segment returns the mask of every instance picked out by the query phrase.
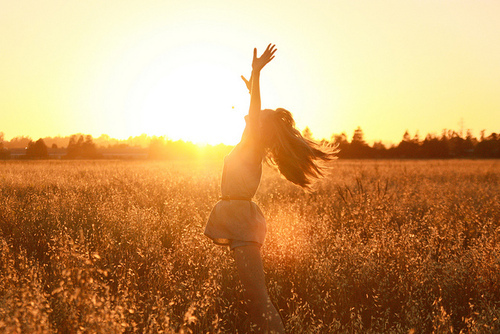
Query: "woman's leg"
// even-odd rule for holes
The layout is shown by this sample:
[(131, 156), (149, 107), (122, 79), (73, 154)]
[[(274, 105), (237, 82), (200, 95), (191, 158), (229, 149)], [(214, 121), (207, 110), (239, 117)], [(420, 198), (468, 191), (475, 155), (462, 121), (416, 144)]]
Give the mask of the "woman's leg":
[(263, 266), (259, 246), (255, 245), (247, 245), (234, 248), (234, 257), (236, 262), (238, 273), (244, 289), (249, 306), (251, 319), (257, 327), (257, 333), (284, 333), (284, 327), (280, 316), (270, 299), (266, 287)]

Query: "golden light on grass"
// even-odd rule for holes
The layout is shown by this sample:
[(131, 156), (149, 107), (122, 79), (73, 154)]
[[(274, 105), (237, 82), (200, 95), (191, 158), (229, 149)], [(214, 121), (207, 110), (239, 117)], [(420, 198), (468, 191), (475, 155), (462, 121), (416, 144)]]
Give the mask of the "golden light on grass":
[[(220, 165), (190, 162), (38, 161), (27, 163), (10, 161), (0, 165), (0, 294), (4, 303), (0, 303), (0, 333), (52, 333), (57, 331), (106, 333), (135, 332), (148, 333), (190, 331), (194, 333), (248, 333), (249, 325), (242, 300), (243, 294), (229, 250), (216, 245), (203, 235), (204, 223), (219, 193)], [(401, 161), (340, 161), (336, 162), (336, 174), (330, 174), (316, 194), (306, 194), (267, 169), (263, 176), (262, 186), (255, 199), (266, 215), (268, 232), (262, 252), (271, 297), (281, 311), (289, 333), (378, 333), (397, 332), (448, 333), (451, 326), (458, 332), (498, 333), (499, 257), (498, 226), (500, 207), (498, 199), (500, 170), (495, 160)]]
[[(252, 48), (275, 42), (279, 51), (262, 78), (262, 107), (283, 107), (292, 111), (300, 128), (309, 126), (318, 139), (362, 126), (367, 139), (398, 141), (406, 129), (423, 134), (453, 127), (463, 118), (466, 128), (498, 132), (500, 101), (499, 1), (262, 1), (81, 1), (3, 1), (0, 12), (0, 129), (7, 139), (20, 134), (35, 138), (80, 132), (122, 138), (146, 134), (211, 144), (236, 144), (241, 135), (250, 98), (240, 75), (250, 76)], [(184, 154), (196, 161), (9, 161), (0, 163), (0, 333), (49, 333), (58, 332), (133, 333), (249, 333), (241, 286), (229, 250), (215, 245), (203, 235), (203, 227), (220, 191), (222, 147), (220, 161), (203, 160), (204, 150)], [(266, 169), (255, 199), (267, 217), (268, 235), (262, 251), (271, 298), (283, 315), (288, 333), (396, 333), (500, 332), (500, 200), (500, 170), (498, 160), (449, 160), (443, 161), (338, 161), (315, 194), (307, 194)], [(157, 140), (160, 151), (169, 141)], [(177, 153), (187, 146), (178, 145), (171, 150)]]

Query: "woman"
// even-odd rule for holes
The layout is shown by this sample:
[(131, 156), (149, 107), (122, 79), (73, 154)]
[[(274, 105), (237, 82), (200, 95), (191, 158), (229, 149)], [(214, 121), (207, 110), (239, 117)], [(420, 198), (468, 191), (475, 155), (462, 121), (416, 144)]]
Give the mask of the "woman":
[(334, 158), (333, 152), (319, 148), (317, 144), (302, 137), (300, 133), (295, 127), (291, 113), (284, 109), (268, 110), (261, 110), (260, 85), (260, 72), (274, 57), (276, 50), (275, 46), (270, 44), (260, 58), (256, 56), (258, 50), (254, 49), (251, 78), (247, 80), (242, 76), (251, 94), (249, 113), (245, 117), (246, 125), (241, 140), (224, 160), (221, 187), (222, 197), (211, 212), (205, 231), (206, 235), (219, 245), (228, 245), (233, 252), (239, 276), (246, 294), (251, 319), (260, 333), (284, 333), (284, 325), (276, 309), (270, 300), (266, 287), (260, 249), (266, 235), (266, 222), (261, 210), (252, 200), (258, 188), (262, 172), (262, 161), (266, 159), (272, 164), (276, 165), (281, 174), (290, 181), (304, 188), (309, 188), (311, 180), (322, 175), (316, 160), (329, 160)]

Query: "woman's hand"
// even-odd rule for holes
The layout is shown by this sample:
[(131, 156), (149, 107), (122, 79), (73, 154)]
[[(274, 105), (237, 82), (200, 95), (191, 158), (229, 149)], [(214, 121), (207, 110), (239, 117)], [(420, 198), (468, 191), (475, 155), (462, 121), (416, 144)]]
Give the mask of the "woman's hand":
[[(274, 58), (274, 53), (275, 53), (277, 49), (276, 49), (274, 44), (269, 44), (263, 54), (259, 57), (257, 57), (257, 50), (255, 47), (254, 50), (252, 66), (253, 71), (258, 71), (259, 73), (261, 69)], [(247, 82), (246, 79), (245, 82)]]
[(263, 53), (259, 59), (257, 56), (257, 51), (255, 47), (254, 49), (254, 53), (252, 65), (253, 70), (250, 79), (248, 80), (242, 75), (241, 77), (245, 84), (250, 94), (252, 90), (253, 75), (253, 71), (261, 72), (259, 71), (269, 62), (274, 58), (274, 54), (276, 51), (275, 45), (269, 44), (264, 53)]
[(260, 72), (264, 66), (272, 60), (276, 51), (275, 44), (269, 44), (263, 54), (259, 57), (257, 57), (257, 51), (255, 48), (254, 51), (252, 66), (252, 75), (250, 80), (246, 80), (243, 76), (242, 78), (247, 86), (248, 88), (250, 85), (250, 96), (251, 94), (247, 125), (254, 130), (250, 131), (255, 134), (251, 137), (258, 139), (258, 133), (259, 123), (261, 108), (260, 85)]

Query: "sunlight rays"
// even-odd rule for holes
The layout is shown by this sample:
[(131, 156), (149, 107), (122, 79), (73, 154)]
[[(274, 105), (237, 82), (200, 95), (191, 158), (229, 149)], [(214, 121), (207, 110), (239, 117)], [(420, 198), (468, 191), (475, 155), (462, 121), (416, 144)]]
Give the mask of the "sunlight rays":
[(211, 45), (198, 45), (179, 47), (173, 51), (160, 53), (155, 59), (145, 62), (143, 57), (134, 58), (140, 51), (132, 49), (123, 57), (131, 61), (116, 63), (108, 78), (105, 92), (101, 93), (109, 110), (121, 110), (114, 114), (122, 120), (121, 125), (129, 132), (161, 136), (165, 135), (174, 140), (179, 139), (205, 144), (217, 144), (223, 142), (227, 144), (236, 144), (239, 140), (244, 124), (243, 116), (247, 113), (249, 97), (244, 84), (240, 78), (242, 67), (239, 63), (232, 62), (223, 46)]

